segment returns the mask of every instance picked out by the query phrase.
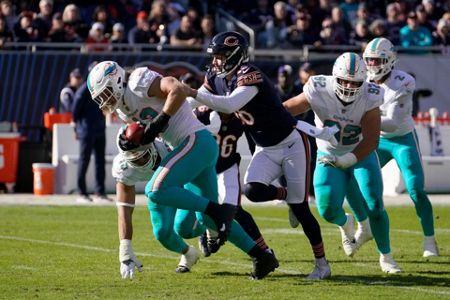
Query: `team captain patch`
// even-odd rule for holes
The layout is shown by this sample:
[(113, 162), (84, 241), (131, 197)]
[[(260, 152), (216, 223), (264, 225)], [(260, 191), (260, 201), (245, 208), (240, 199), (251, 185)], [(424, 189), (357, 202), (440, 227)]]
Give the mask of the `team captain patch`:
[(237, 82), (237, 86), (242, 86), (255, 84), (263, 81), (262, 75), (260, 71), (255, 71), (248, 74), (243, 75), (239, 77)]

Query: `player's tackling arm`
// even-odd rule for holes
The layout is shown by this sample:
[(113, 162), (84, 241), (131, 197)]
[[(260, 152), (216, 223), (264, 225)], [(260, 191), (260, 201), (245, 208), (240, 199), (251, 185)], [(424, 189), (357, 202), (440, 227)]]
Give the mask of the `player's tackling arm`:
[(381, 124), (380, 115), (380, 111), (378, 107), (377, 107), (365, 113), (361, 120), (362, 133), (363, 139), (353, 151), (353, 153), (356, 157), (359, 162), (377, 148), (379, 140), (380, 130), (380, 122)]
[(195, 98), (199, 102), (207, 106), (216, 111), (223, 112), (229, 114), (239, 110), (241, 108), (257, 95), (259, 89), (255, 86), (242, 86), (238, 87), (229, 95), (225, 96), (221, 96), (213, 94), (209, 91), (203, 86), (197, 90), (192, 90), (191, 96)]
[(189, 88), (173, 77), (168, 76), (161, 78), (159, 77), (154, 80), (148, 90), (147, 95), (150, 97), (156, 97), (160, 99), (165, 99), (165, 103), (162, 112), (170, 116), (174, 115), (182, 105), (186, 99), (188, 95)]
[(289, 99), (284, 102), (283, 101), (283, 105), (286, 109), (291, 115), (296, 116), (309, 110), (311, 107), (304, 93), (302, 93), (298, 95)]

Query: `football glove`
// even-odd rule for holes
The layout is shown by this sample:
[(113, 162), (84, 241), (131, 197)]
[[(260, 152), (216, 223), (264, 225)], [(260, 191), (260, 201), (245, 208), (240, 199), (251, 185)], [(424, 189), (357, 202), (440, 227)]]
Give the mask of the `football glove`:
[(355, 155), (354, 154), (350, 152), (341, 156), (331, 155), (326, 155), (319, 158), (319, 163), (337, 168), (345, 169), (350, 167), (357, 163), (357, 159)]
[(136, 267), (140, 273), (143, 271), (143, 267), (142, 263), (138, 260), (134, 254), (131, 243), (131, 239), (130, 241), (125, 239), (120, 241), (119, 255), (120, 265), (120, 272), (123, 279), (127, 279), (128, 278), (132, 279), (134, 275), (135, 269)]
[(163, 112), (161, 112), (158, 116), (154, 118), (152, 122), (149, 122), (146, 126), (143, 137), (141, 143), (143, 145), (149, 144), (149, 143), (153, 142), (156, 137), (167, 128), (170, 117), (169, 115)]
[(302, 121), (298, 120), (295, 128), (305, 133), (318, 139), (321, 139), (329, 142), (332, 146), (336, 146), (338, 145), (338, 141), (336, 139), (334, 135), (339, 131), (339, 128), (335, 125), (331, 127), (318, 128), (307, 123), (307, 122)]

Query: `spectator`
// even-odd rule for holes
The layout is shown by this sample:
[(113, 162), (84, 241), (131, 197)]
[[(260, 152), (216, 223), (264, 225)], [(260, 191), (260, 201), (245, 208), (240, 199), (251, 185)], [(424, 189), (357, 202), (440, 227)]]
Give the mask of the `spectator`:
[(334, 6), (331, 12), (331, 18), (333, 25), (333, 29), (336, 34), (336, 35), (345, 37), (345, 41), (340, 44), (347, 44), (348, 39), (350, 33), (353, 29), (350, 22), (346, 19), (345, 19), (343, 10), (338, 6)]
[(433, 21), (437, 23), (439, 19), (440, 19), (444, 12), (443, 13), (442, 9), (436, 7), (434, 0), (423, 0), (422, 3), (422, 4), (427, 15), (428, 20)]
[(371, 34), (374, 38), (377, 37), (382, 37), (386, 36), (387, 32), (387, 27), (385, 21), (382, 19), (380, 18), (375, 20), (370, 24), (369, 29)]
[(202, 39), (203, 49), (206, 50), (206, 49), (209, 45), (212, 39), (217, 33), (215, 29), (215, 24), (214, 19), (212, 15), (206, 15), (202, 18), (201, 25), (202, 35)]
[(434, 44), (436, 45), (440, 45), (449, 46), (450, 44), (450, 22), (444, 19), (439, 20), (439, 21), (435, 32), (433, 32)]
[[(84, 203), (113, 201), (105, 195), (105, 160), (106, 134), (105, 117), (92, 98), (85, 82), (76, 92), (72, 111), (76, 137), (79, 142), (79, 159), (77, 177), (77, 182), (79, 194), (76, 202)], [(90, 160), (92, 151), (94, 151), (95, 163), (95, 195), (93, 199), (89, 196), (86, 185), (86, 175)], [(88, 69), (92, 69), (95, 64), (94, 62)]]
[(14, 30), (16, 38), (16, 41), (21, 42), (26, 42), (41, 41), (39, 33), (37, 29), (33, 24), (33, 19), (35, 14), (31, 11), (22, 11), (19, 16), (18, 21), (15, 25)]
[(353, 28), (356, 29), (356, 26), (359, 21), (363, 21), (367, 24), (370, 24), (373, 19), (373, 18), (369, 12), (368, 7), (367, 9), (367, 4), (363, 2), (358, 5), (358, 9), (356, 12), (356, 17), (351, 23)]
[(145, 11), (141, 11), (137, 14), (136, 21), (136, 26), (131, 29), (128, 34), (128, 40), (130, 44), (142, 44), (155, 43), (156, 38), (152, 32), (150, 32), (150, 29), (148, 21), (148, 15)]
[(345, 33), (342, 30), (336, 31), (333, 22), (330, 18), (325, 18), (323, 22), (322, 23), (322, 29), (320, 33), (320, 40), (316, 44), (317, 46), (324, 45), (343, 45), (347, 44), (347, 41)]
[(425, 27), (431, 32), (432, 32), (436, 29), (437, 21), (433, 21), (429, 20), (423, 5), (418, 5), (415, 10), (417, 17), (418, 22), (420, 26), (424, 26)]
[(293, 74), (293, 70), (291, 66), (289, 65), (281, 65), (278, 69), (277, 83), (275, 86), (280, 96), (282, 102), (294, 96), (298, 95), (298, 94), (302, 91), (297, 89), (294, 85)]
[(181, 20), (181, 16), (185, 14), (186, 12), (184, 8), (178, 3), (169, 3), (171, 4), (167, 7), (168, 23), (166, 32), (168, 36), (169, 36), (175, 33), (175, 31), (179, 28)]
[(395, 45), (399, 45), (400, 41), (400, 30), (405, 24), (406, 23), (402, 21), (400, 17), (400, 8), (398, 4), (399, 3), (390, 3), (386, 8), (386, 17), (387, 37), (388, 35), (390, 41)]
[(0, 15), (5, 19), (7, 27), (8, 30), (12, 33), (14, 29), (14, 25), (16, 20), (16, 16), (15, 16), (12, 4), (10, 0), (2, 0), (0, 3)]
[(114, 44), (127, 44), (128, 42), (127, 38), (125, 34), (125, 29), (123, 24), (121, 23), (115, 23), (112, 29), (112, 34), (110, 40), (111, 43)]
[(94, 13), (92, 18), (94, 23), (101, 23), (103, 26), (104, 30), (103, 30), (105, 37), (109, 38), (112, 32), (112, 26), (110, 18), (105, 6), (101, 5), (100, 5), (95, 8)]
[(284, 42), (286, 37), (288, 27), (293, 25), (292, 20), (288, 15), (287, 8), (287, 3), (279, 1), (274, 4), (274, 17), (266, 23), (265, 31), (260, 33), (260, 39), (259, 43), (267, 48), (272, 48), (281, 46)]
[(83, 40), (87, 39), (89, 32), (89, 28), (86, 23), (81, 20), (79, 8), (74, 4), (68, 4), (64, 9), (62, 18), (65, 25), (65, 29), (68, 31), (71, 38), (78, 37)]
[(372, 39), (368, 26), (367, 22), (364, 20), (358, 20), (357, 24), (356, 22), (355, 30), (351, 33), (350, 38), (350, 44), (353, 45), (361, 47), (361, 49), (364, 49), (369, 41)]
[(198, 46), (202, 45), (202, 41), (201, 37), (197, 31), (193, 27), (191, 19), (189, 16), (186, 15), (181, 18), (180, 28), (175, 32), (175, 34), (170, 37), (170, 44), (176, 46)]
[(43, 38), (47, 37), (52, 25), (53, 17), (52, 19), (53, 11), (53, 0), (41, 0), (39, 3), (39, 12), (33, 21), (34, 25), (38, 30), (39, 31), (39, 35)]
[(167, 43), (169, 34), (168, 33), (169, 15), (168, 15), (165, 2), (162, 0), (157, 0), (152, 3), (152, 7), (150, 13), (149, 20), (149, 29), (152, 34), (153, 39), (152, 43), (159, 43), (163, 44)]
[(311, 23), (311, 18), (307, 13), (298, 17), (294, 25), (288, 27), (286, 40), (290, 46), (296, 48), (301, 47), (304, 45), (315, 45), (318, 40), (319, 40), (319, 36), (316, 31), (313, 30), (310, 25)]
[(0, 17), (0, 48), (1, 50), (4, 46), (6, 42), (12, 42), (13, 40), (13, 35), (11, 31), (7, 28), (7, 24), (5, 18), (1, 16)]
[(341, 10), (346, 21), (352, 24), (356, 23), (357, 15), (357, 11), (359, 10), (359, 6), (358, 1), (354, 0), (345, 0), (343, 4), (342, 2), (339, 6)]
[(416, 13), (413, 11), (408, 14), (407, 25), (403, 27), (400, 31), (400, 38), (401, 46), (405, 47), (418, 46), (430, 46), (432, 43), (432, 36), (430, 31), (424, 26), (420, 26), (418, 22)]
[(66, 85), (61, 91), (60, 95), (60, 99), (59, 112), (62, 113), (72, 112), (72, 108), (74, 100), (75, 93), (79, 87), (83, 84), (83, 78), (79, 69), (77, 68), (70, 72), (69, 77), (69, 81)]
[(110, 49), (109, 41), (104, 34), (104, 27), (102, 23), (98, 22), (97, 22), (93, 24), (88, 37), (86, 41), (86, 47), (88, 52), (101, 52)]
[(256, 0), (257, 7), (252, 9), (248, 12), (244, 12), (240, 17), (241, 20), (248, 25), (254, 30), (257, 37), (258, 46), (264, 46), (265, 44), (264, 38), (259, 35), (265, 30), (265, 26), (273, 17), (273, 13), (270, 5), (268, 0)]
[(48, 33), (48, 38), (46, 39), (50, 42), (65, 42), (65, 33), (64, 24), (62, 20), (62, 14), (58, 12), (53, 15), (51, 27)]

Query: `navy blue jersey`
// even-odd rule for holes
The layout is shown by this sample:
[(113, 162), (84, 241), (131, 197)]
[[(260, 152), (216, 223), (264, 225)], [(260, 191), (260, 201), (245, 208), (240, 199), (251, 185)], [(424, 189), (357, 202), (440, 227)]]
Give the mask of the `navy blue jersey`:
[[(215, 136), (217, 142), (219, 146), (219, 157), (216, 166), (217, 173), (220, 173), (226, 170), (235, 164), (239, 165), (241, 157), (237, 150), (237, 142), (244, 130), (242, 123), (234, 114), (226, 115), (221, 114), (221, 126), (219, 132)], [(212, 110), (197, 108), (194, 112), (197, 117), (204, 125), (210, 125), (209, 116)]]
[(276, 145), (287, 137), (293, 130), (297, 122), (283, 106), (278, 93), (275, 87), (268, 77), (264, 74), (255, 66), (248, 64), (242, 64), (235, 75), (230, 82), (223, 78), (219, 78), (212, 72), (207, 72), (204, 86), (211, 92), (218, 95), (228, 95), (236, 88), (240, 86), (256, 86), (258, 89), (258, 94), (239, 110), (235, 114), (242, 122), (246, 130), (257, 145), (265, 147)]

